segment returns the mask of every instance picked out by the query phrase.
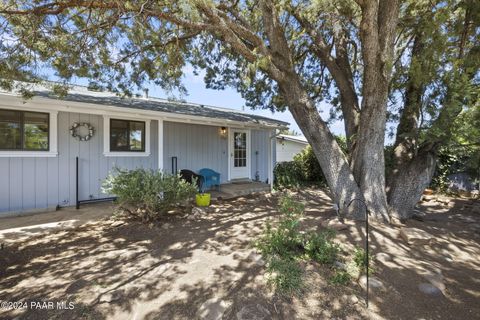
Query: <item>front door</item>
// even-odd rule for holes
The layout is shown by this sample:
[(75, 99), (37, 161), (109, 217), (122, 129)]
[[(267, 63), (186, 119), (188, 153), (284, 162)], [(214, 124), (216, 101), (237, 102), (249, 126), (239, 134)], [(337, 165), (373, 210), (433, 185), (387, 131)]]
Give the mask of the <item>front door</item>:
[(248, 130), (234, 129), (230, 129), (230, 178), (235, 179), (250, 178), (250, 149), (249, 132)]

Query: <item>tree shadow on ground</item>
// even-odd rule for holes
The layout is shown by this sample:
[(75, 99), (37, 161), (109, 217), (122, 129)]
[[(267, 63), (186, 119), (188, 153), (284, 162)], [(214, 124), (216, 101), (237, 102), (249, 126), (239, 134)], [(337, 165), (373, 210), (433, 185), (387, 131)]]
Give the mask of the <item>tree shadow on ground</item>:
[[(478, 302), (480, 295), (480, 249), (478, 233), (478, 223), (480, 223), (480, 215), (464, 209), (465, 200), (457, 199), (454, 205), (449, 207), (438, 204), (421, 204), (418, 210), (426, 214), (423, 221), (409, 220), (403, 225), (394, 225), (386, 226), (372, 222), (370, 229), (370, 253), (374, 263), (375, 275), (384, 285), (382, 289), (371, 289), (372, 310), (378, 315), (388, 319), (406, 319), (415, 318), (438, 319), (471, 318), (480, 313)], [(364, 248), (365, 238), (365, 222), (358, 222), (342, 233), (341, 239), (353, 250), (352, 245)], [(408, 244), (400, 235), (401, 228), (415, 228), (427, 232), (431, 237), (431, 242), (418, 244), (414, 243)], [(430, 295), (419, 291), (419, 284), (433, 284), (442, 290), (438, 293)], [(386, 253), (388, 258), (376, 256), (379, 253)], [(467, 221), (476, 222), (477, 226), (469, 226)]]
[[(451, 315), (468, 317), (479, 310), (474, 301), (478, 294), (479, 261), (468, 257), (478, 257), (478, 241), (461, 232), (462, 226), (453, 221), (453, 226), (447, 230), (436, 222), (412, 224), (434, 234), (439, 243), (426, 248), (409, 246), (397, 238), (398, 227), (372, 226), (371, 246), (374, 253), (387, 252), (395, 259), (384, 264), (376, 262), (377, 277), (385, 284), (385, 289), (372, 291), (372, 307), (370, 312), (366, 312), (361, 302), (351, 302), (353, 296), (363, 297), (359, 286), (340, 287), (332, 286), (328, 281), (331, 271), (312, 264), (306, 265), (309, 290), (303, 297), (285, 298), (273, 293), (265, 284), (265, 268), (251, 259), (253, 239), (261, 233), (267, 220), (277, 217), (277, 196), (255, 196), (217, 203), (204, 215), (195, 219), (176, 217), (149, 226), (133, 220), (119, 225), (107, 220), (69, 230), (55, 232), (16, 243), (3, 249), (0, 258), (0, 301), (74, 301), (74, 310), (40, 310), (30, 309), (4, 312), (0, 317), (11, 318), (18, 316), (24, 319), (104, 319), (129, 319), (134, 317), (149, 319), (198, 319), (205, 311), (205, 303), (210, 300), (223, 302), (224, 319), (235, 319), (247, 306), (267, 315), (269, 319), (371, 318), (377, 316), (393, 319), (418, 318), (447, 318)], [(320, 222), (334, 216), (329, 199), (322, 191), (302, 190), (296, 196), (306, 204), (306, 213), (302, 223), (305, 228), (321, 230)], [(418, 266), (440, 268), (445, 279), (446, 293), (439, 297), (430, 297), (418, 294), (417, 283), (426, 281), (418, 271)], [(354, 245), (361, 245), (364, 238), (363, 225), (355, 224), (348, 230), (340, 232), (338, 238), (351, 253)], [(443, 259), (444, 249), (450, 250), (452, 261)]]

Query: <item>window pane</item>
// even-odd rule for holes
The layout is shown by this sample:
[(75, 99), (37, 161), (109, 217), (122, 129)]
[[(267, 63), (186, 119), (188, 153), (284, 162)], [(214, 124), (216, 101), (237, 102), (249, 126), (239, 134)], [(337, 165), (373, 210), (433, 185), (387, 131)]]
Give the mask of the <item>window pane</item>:
[(0, 110), (0, 150), (21, 150), (21, 112), (6, 110)]
[(114, 120), (112, 119), (110, 123), (110, 147), (111, 151), (128, 151), (128, 121), (120, 120)]
[(145, 127), (145, 123), (143, 122), (132, 122), (134, 121), (130, 122), (130, 150), (135, 151), (144, 151), (144, 143)]
[(49, 116), (48, 114), (32, 112), (24, 112), (24, 150), (49, 150)]
[(111, 119), (110, 124), (110, 151), (145, 151), (145, 122), (134, 121), (126, 120), (119, 120)]

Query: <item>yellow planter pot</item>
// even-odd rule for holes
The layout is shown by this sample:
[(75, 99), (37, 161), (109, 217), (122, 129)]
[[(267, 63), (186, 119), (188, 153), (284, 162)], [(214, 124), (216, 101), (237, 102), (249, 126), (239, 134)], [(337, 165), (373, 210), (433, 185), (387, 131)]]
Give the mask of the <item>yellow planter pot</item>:
[(211, 196), (209, 193), (206, 193), (202, 194), (197, 194), (196, 197), (196, 202), (197, 206), (203, 207), (211, 205), (210, 204)]

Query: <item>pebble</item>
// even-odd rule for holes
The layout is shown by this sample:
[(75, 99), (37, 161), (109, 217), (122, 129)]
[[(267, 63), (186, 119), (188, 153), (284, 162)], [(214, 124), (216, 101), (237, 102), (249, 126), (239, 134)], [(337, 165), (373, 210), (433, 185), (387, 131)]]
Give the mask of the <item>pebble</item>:
[(381, 262), (383, 263), (388, 261), (392, 261), (392, 257), (388, 254), (383, 252), (380, 252), (375, 255), (376, 260)]
[[(384, 288), (384, 285), (378, 278), (371, 276), (369, 278), (369, 287), (372, 288), (380, 289)], [(364, 288), (366, 288), (366, 277), (364, 274), (360, 279), (359, 281), (360, 285)]]
[(442, 291), (440, 289), (433, 285), (429, 283), (422, 283), (418, 285), (419, 290), (423, 293), (429, 295), (436, 296), (440, 296), (442, 295)]
[(268, 310), (268, 309), (259, 304), (250, 304), (252, 305), (247, 305), (241, 308), (241, 309), (236, 315), (237, 320), (264, 320), (271, 319), (271, 314)]

